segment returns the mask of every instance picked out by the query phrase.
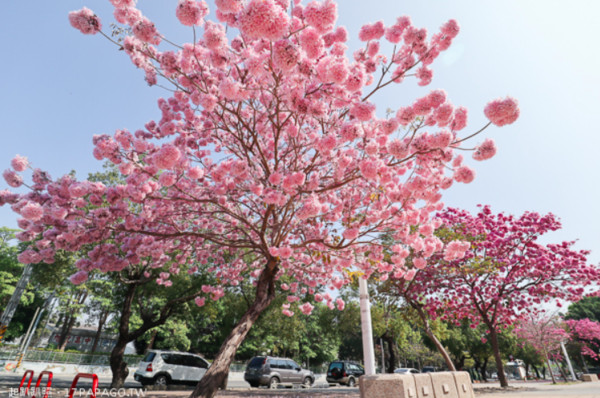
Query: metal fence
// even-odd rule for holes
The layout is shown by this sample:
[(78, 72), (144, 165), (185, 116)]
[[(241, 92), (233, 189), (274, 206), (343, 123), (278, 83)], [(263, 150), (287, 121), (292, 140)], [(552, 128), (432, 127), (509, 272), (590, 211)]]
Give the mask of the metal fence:
[[(33, 350), (28, 350), (24, 358), (25, 361), (52, 363), (63, 363), (83, 365), (95, 365), (100, 366), (105, 365), (109, 365), (109, 355), (97, 354), (85, 354), (55, 351)], [(17, 358), (18, 350), (0, 350), (0, 360), (14, 360)], [(141, 360), (142, 356), (125, 356), (124, 359), (128, 366), (135, 367)]]

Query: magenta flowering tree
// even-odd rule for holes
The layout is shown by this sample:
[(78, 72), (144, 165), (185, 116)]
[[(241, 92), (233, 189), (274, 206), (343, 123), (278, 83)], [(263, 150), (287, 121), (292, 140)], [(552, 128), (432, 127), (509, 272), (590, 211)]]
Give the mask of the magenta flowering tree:
[[(302, 5), (299, 0), (216, 0), (215, 20), (206, 20), (209, 10), (204, 1), (180, 0), (174, 14), (199, 40), (173, 47), (135, 5), (135, 0), (112, 0), (115, 19), (132, 33), (118, 45), (144, 73), (149, 85), (170, 83), (175, 90), (169, 98), (158, 100), (161, 116), (133, 133), (125, 130), (94, 137), (94, 157), (116, 163), (126, 182), (115, 187), (64, 177), (54, 180), (39, 170), (33, 170), (31, 192), (18, 195), (3, 190), (0, 200), (23, 216), (21, 240), (37, 240), (35, 246), (21, 255), (23, 263), (48, 260), (56, 249), (76, 251), (91, 243), (97, 245), (94, 255), (79, 261), (80, 280), (92, 269), (119, 270), (149, 255), (158, 266), (170, 263), (169, 272), (163, 272), (157, 282), (168, 286), (170, 275), (197, 262), (221, 284), (203, 286), (204, 295), (216, 300), (224, 294), (223, 285), (235, 285), (250, 277), (257, 288), (254, 301), (227, 339), (192, 396), (212, 396), (224, 380), (235, 352), (262, 311), (269, 306), (277, 289), (288, 290), (290, 303), (309, 293), (333, 308), (343, 309), (344, 301), (317, 293), (318, 286), (340, 287), (349, 281), (345, 269), (357, 267), (368, 275), (375, 271), (399, 275), (412, 272), (403, 264), (409, 247), (424, 260), (443, 248), (430, 241), (434, 229), (429, 214), (442, 209), (441, 192), (455, 182), (470, 183), (475, 175), (455, 150), (471, 149), (475, 160), (489, 159), (497, 150), (491, 139), (464, 147), (464, 142), (492, 124), (500, 126), (514, 122), (520, 113), (514, 98), (493, 100), (483, 110), (491, 122), (476, 132), (460, 135), (467, 124), (467, 109), (454, 106), (441, 89), (411, 101), (406, 100), (390, 117), (378, 117), (373, 99), (380, 90), (414, 76), (422, 86), (431, 83), (433, 60), (449, 46), (459, 30), (456, 21), (448, 21), (431, 38), (404, 16), (388, 27), (379, 22), (362, 26), (359, 37), (365, 44), (347, 58), (347, 30), (336, 26), (337, 4), (330, 0)], [(100, 19), (87, 8), (69, 14), (71, 24), (85, 34), (103, 33)], [(384, 263), (379, 234), (391, 231), (397, 243), (393, 264)], [(20, 158), (3, 174), (10, 187), (20, 187), (27, 162)], [(295, 282), (279, 286), (278, 279), (284, 275)], [(462, 249), (448, 246), (450, 258)], [(379, 51), (382, 44), (391, 49), (386, 56)], [(312, 305), (302, 304), (302, 311), (309, 314)], [(294, 315), (287, 306), (284, 313)]]
[(555, 377), (550, 364), (550, 359), (562, 359), (561, 348), (561, 343), (570, 339), (571, 337), (565, 328), (563, 320), (555, 314), (539, 313), (531, 313), (524, 316), (519, 322), (515, 330), (516, 335), (526, 343), (533, 347), (536, 352), (540, 354), (545, 361), (552, 379), (553, 383), (556, 383)]
[(501, 213), (493, 214), (488, 206), (484, 206), (475, 217), (465, 211), (452, 208), (447, 209), (439, 215), (445, 227), (452, 231), (455, 238), (471, 244), (463, 258), (454, 260), (447, 257), (423, 270), (436, 280), (431, 285), (427, 306), (431, 308), (443, 309), (442, 319), (452, 320), (469, 319), (473, 328), (482, 323), (488, 327), (488, 338), (493, 350), (501, 386), (508, 386), (504, 371), (498, 343), (498, 333), (502, 328), (506, 328), (533, 313), (542, 303), (557, 299), (576, 301), (583, 295), (586, 285), (596, 287), (600, 276), (598, 267), (586, 264), (587, 251), (577, 251), (572, 249), (574, 242), (564, 242), (557, 244), (542, 244), (537, 241), (540, 236), (560, 228), (560, 221), (552, 214), (542, 215), (529, 211), (518, 217)]
[[(567, 320), (566, 323), (570, 332), (572, 340), (581, 343), (581, 355), (589, 357), (596, 361), (600, 360), (600, 322), (594, 321), (587, 318), (577, 320)], [(585, 360), (584, 362), (583, 361), (585, 367)]]

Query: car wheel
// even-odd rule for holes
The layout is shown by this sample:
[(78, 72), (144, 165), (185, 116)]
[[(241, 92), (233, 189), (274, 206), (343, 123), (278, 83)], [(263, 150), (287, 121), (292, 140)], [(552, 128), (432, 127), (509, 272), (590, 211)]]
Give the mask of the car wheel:
[(309, 377), (305, 377), (303, 381), (302, 386), (305, 388), (310, 388), (313, 382), (311, 378)]
[(351, 377), (350, 379), (349, 377), (348, 384), (347, 382), (348, 387), (354, 387), (355, 385), (355, 379)]
[(275, 389), (277, 388), (279, 383), (280, 383), (279, 379), (276, 377), (272, 377), (269, 382), (269, 388), (271, 389)]
[(163, 375), (159, 375), (155, 377), (154, 381), (154, 385), (159, 386), (165, 386), (168, 384), (168, 380), (167, 376)]

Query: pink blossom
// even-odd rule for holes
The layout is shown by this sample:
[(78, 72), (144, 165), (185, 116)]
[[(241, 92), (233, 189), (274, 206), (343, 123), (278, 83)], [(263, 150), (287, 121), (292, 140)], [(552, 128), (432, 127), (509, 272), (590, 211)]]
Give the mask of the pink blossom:
[(164, 145), (157, 154), (154, 159), (154, 164), (160, 169), (170, 169), (174, 167), (181, 156), (180, 150), (176, 147), (172, 145)]
[(79, 285), (83, 283), (88, 280), (88, 272), (84, 271), (79, 271), (72, 275), (71, 275), (69, 279), (71, 283), (75, 285)]
[(188, 26), (192, 26), (196, 25), (201, 26), (203, 23), (203, 19), (208, 13), (208, 8), (207, 4), (203, 1), (187, 0), (179, 0), (176, 11), (176, 15), (180, 22), (184, 25)]
[(497, 150), (496, 146), (493, 139), (487, 138), (483, 143), (476, 148), (473, 154), (473, 159), (480, 161), (489, 159), (495, 155)]
[(453, 38), (458, 35), (460, 29), (459, 25), (456, 20), (452, 19), (448, 21), (441, 27), (441, 32), (445, 35), (451, 38)]
[(446, 247), (444, 251), (444, 261), (451, 261), (463, 258), (466, 252), (470, 247), (470, 243), (467, 241), (451, 241)]
[(273, 172), (269, 177), (269, 182), (274, 185), (279, 185), (282, 181), (282, 174), (279, 172)]
[(189, 169), (187, 172), (188, 177), (196, 180), (201, 178), (204, 176), (204, 172), (201, 168), (196, 166)]
[(27, 264), (34, 264), (38, 263), (43, 260), (42, 259), (39, 253), (38, 253), (31, 249), (27, 249), (21, 253), (17, 256), (17, 258), (20, 263)]
[(326, 33), (332, 30), (337, 19), (337, 4), (330, 0), (326, 0), (325, 2), (321, 3), (314, 1), (307, 4), (303, 11), (303, 16), (308, 24), (316, 29), (319, 33)]
[(414, 266), (418, 269), (423, 269), (425, 268), (427, 264), (426, 260), (420, 257), (418, 257), (413, 260), (413, 262)]
[(21, 214), (25, 219), (33, 221), (37, 221), (41, 219), (44, 213), (43, 209), (39, 204), (31, 202), (30, 202), (25, 205), (25, 206), (21, 208)]
[(16, 172), (24, 172), (29, 164), (27, 158), (19, 155), (17, 155), (11, 160), (11, 165)]
[(408, 281), (409, 281), (413, 280), (416, 274), (416, 269), (409, 269), (403, 276), (403, 278)]
[(361, 121), (368, 121), (373, 119), (375, 115), (375, 105), (371, 103), (365, 102), (361, 102), (353, 105), (350, 110), (350, 114), (356, 118)]
[(359, 163), (359, 168), (361, 172), (362, 175), (368, 180), (373, 180), (377, 179), (377, 173), (378, 169), (377, 162), (373, 160), (369, 159), (365, 159)]
[(497, 99), (488, 103), (485, 108), (484, 111), (485, 116), (494, 124), (498, 126), (503, 126), (515, 122), (519, 116), (520, 112), (517, 101), (511, 97), (507, 97), (503, 99)]
[(117, 8), (134, 7), (136, 3), (136, 0), (110, 0), (111, 4), (115, 7)]
[(349, 228), (345, 230), (343, 234), (343, 237), (348, 240), (353, 240), (357, 238), (359, 234), (359, 228)]
[(387, 146), (388, 153), (389, 153), (398, 159), (402, 159), (406, 157), (409, 153), (409, 149), (406, 144), (402, 141), (398, 139), (397, 139), (390, 141)]
[(341, 298), (337, 298), (336, 300), (336, 304), (337, 308), (339, 311), (343, 311), (345, 307), (345, 303), (343, 299)]
[(218, 9), (222, 12), (225, 13), (229, 13), (233, 14), (237, 13), (242, 10), (243, 5), (243, 1), (241, 0), (215, 0), (215, 4)]
[(287, 72), (294, 68), (297, 64), (300, 58), (300, 53), (298, 49), (291, 41), (287, 40), (279, 40), (274, 44), (273, 49), (273, 59), (274, 65), (283, 71)]
[(433, 76), (433, 72), (431, 69), (427, 68), (424, 65), (417, 70), (416, 75), (416, 76), (419, 80), (418, 85), (420, 86), (424, 86), (430, 84), (432, 80)]
[(203, 36), (206, 47), (212, 50), (218, 50), (227, 44), (227, 39), (225, 29), (223, 25), (208, 21), (205, 27), (204, 35)]
[(114, 11), (114, 16), (117, 22), (124, 24), (132, 25), (143, 18), (141, 11), (135, 8), (131, 7), (125, 7), (123, 8), (116, 8)]
[(385, 34), (386, 39), (390, 42), (395, 44), (400, 42), (403, 33), (406, 28), (411, 25), (410, 17), (406, 16), (398, 17), (396, 23), (392, 26), (386, 29)]
[(458, 182), (469, 183), (473, 181), (475, 177), (475, 171), (467, 166), (462, 166), (455, 170), (454, 177), (454, 179)]
[(372, 24), (367, 24), (361, 27), (359, 34), (359, 39), (362, 41), (379, 40), (385, 33), (385, 27), (383, 21), (379, 21)]
[(282, 314), (288, 316), (288, 317), (292, 317), (294, 314), (294, 312), (293, 312), (288, 309), (284, 309), (283, 311), (282, 309)]
[(197, 296), (194, 300), (196, 305), (200, 307), (204, 306), (205, 304), (205, 297), (201, 297)]
[(160, 44), (161, 39), (159, 34), (154, 24), (150, 20), (145, 17), (143, 17), (135, 23), (132, 27), (132, 31), (136, 38), (144, 42), (157, 45)]
[(307, 302), (299, 306), (300, 309), (302, 313), (306, 315), (310, 315), (311, 314), (313, 309), (314, 309), (314, 306)]
[(284, 259), (286, 259), (292, 256), (293, 252), (293, 249), (289, 247), (285, 246), (279, 248), (279, 256)]
[(84, 34), (95, 34), (100, 31), (101, 31), (102, 27), (100, 19), (95, 15), (93, 11), (85, 7), (84, 6), (81, 10), (69, 12), (68, 16), (71, 26), (79, 30)]
[(454, 110), (453, 120), (451, 123), (451, 129), (454, 131), (459, 131), (465, 128), (467, 124), (467, 116), (468, 110), (464, 107), (460, 107)]
[(23, 181), (22, 177), (13, 171), (9, 169), (8, 169), (3, 172), (3, 176), (8, 185), (12, 187), (16, 188), (22, 185)]
[(325, 47), (323, 39), (315, 28), (309, 27), (302, 31), (299, 36), (300, 45), (305, 52), (307, 57), (310, 59), (316, 59), (321, 56), (323, 52)]
[(287, 32), (290, 20), (288, 15), (284, 9), (273, 0), (250, 0), (238, 16), (239, 28), (242, 33), (249, 39), (260, 39), (264, 38), (273, 41), (281, 38)]
[(177, 180), (177, 178), (176, 174), (169, 172), (165, 172), (161, 174), (159, 178), (159, 182), (162, 186), (167, 187), (174, 185)]

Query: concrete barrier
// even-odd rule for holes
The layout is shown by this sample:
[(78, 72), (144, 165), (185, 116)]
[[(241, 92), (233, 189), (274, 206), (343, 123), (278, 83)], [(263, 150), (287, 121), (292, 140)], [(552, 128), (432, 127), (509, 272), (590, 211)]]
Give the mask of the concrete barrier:
[(468, 372), (433, 372), (424, 374), (382, 374), (367, 376), (361, 376), (359, 380), (360, 394), (361, 398), (474, 398), (475, 396)]
[(452, 372), (453, 376), (454, 376), (455, 382), (457, 389), (458, 394), (458, 398), (474, 398), (474, 392), (469, 373), (462, 371), (460, 372)]
[(435, 398), (432, 379), (428, 373), (423, 374), (414, 374), (414, 378), (416, 387), (417, 395), (418, 398)]
[(586, 382), (590, 382), (597, 381), (599, 380), (597, 374), (583, 374), (582, 377), (582, 381)]
[(428, 374), (432, 377), (432, 382), (435, 394), (435, 398), (458, 398), (458, 393), (456, 383), (452, 372), (434, 372)]
[(417, 395), (415, 381), (412, 375), (390, 374), (380, 374), (376, 375), (362, 376), (359, 379), (360, 394), (361, 398), (417, 398)]

